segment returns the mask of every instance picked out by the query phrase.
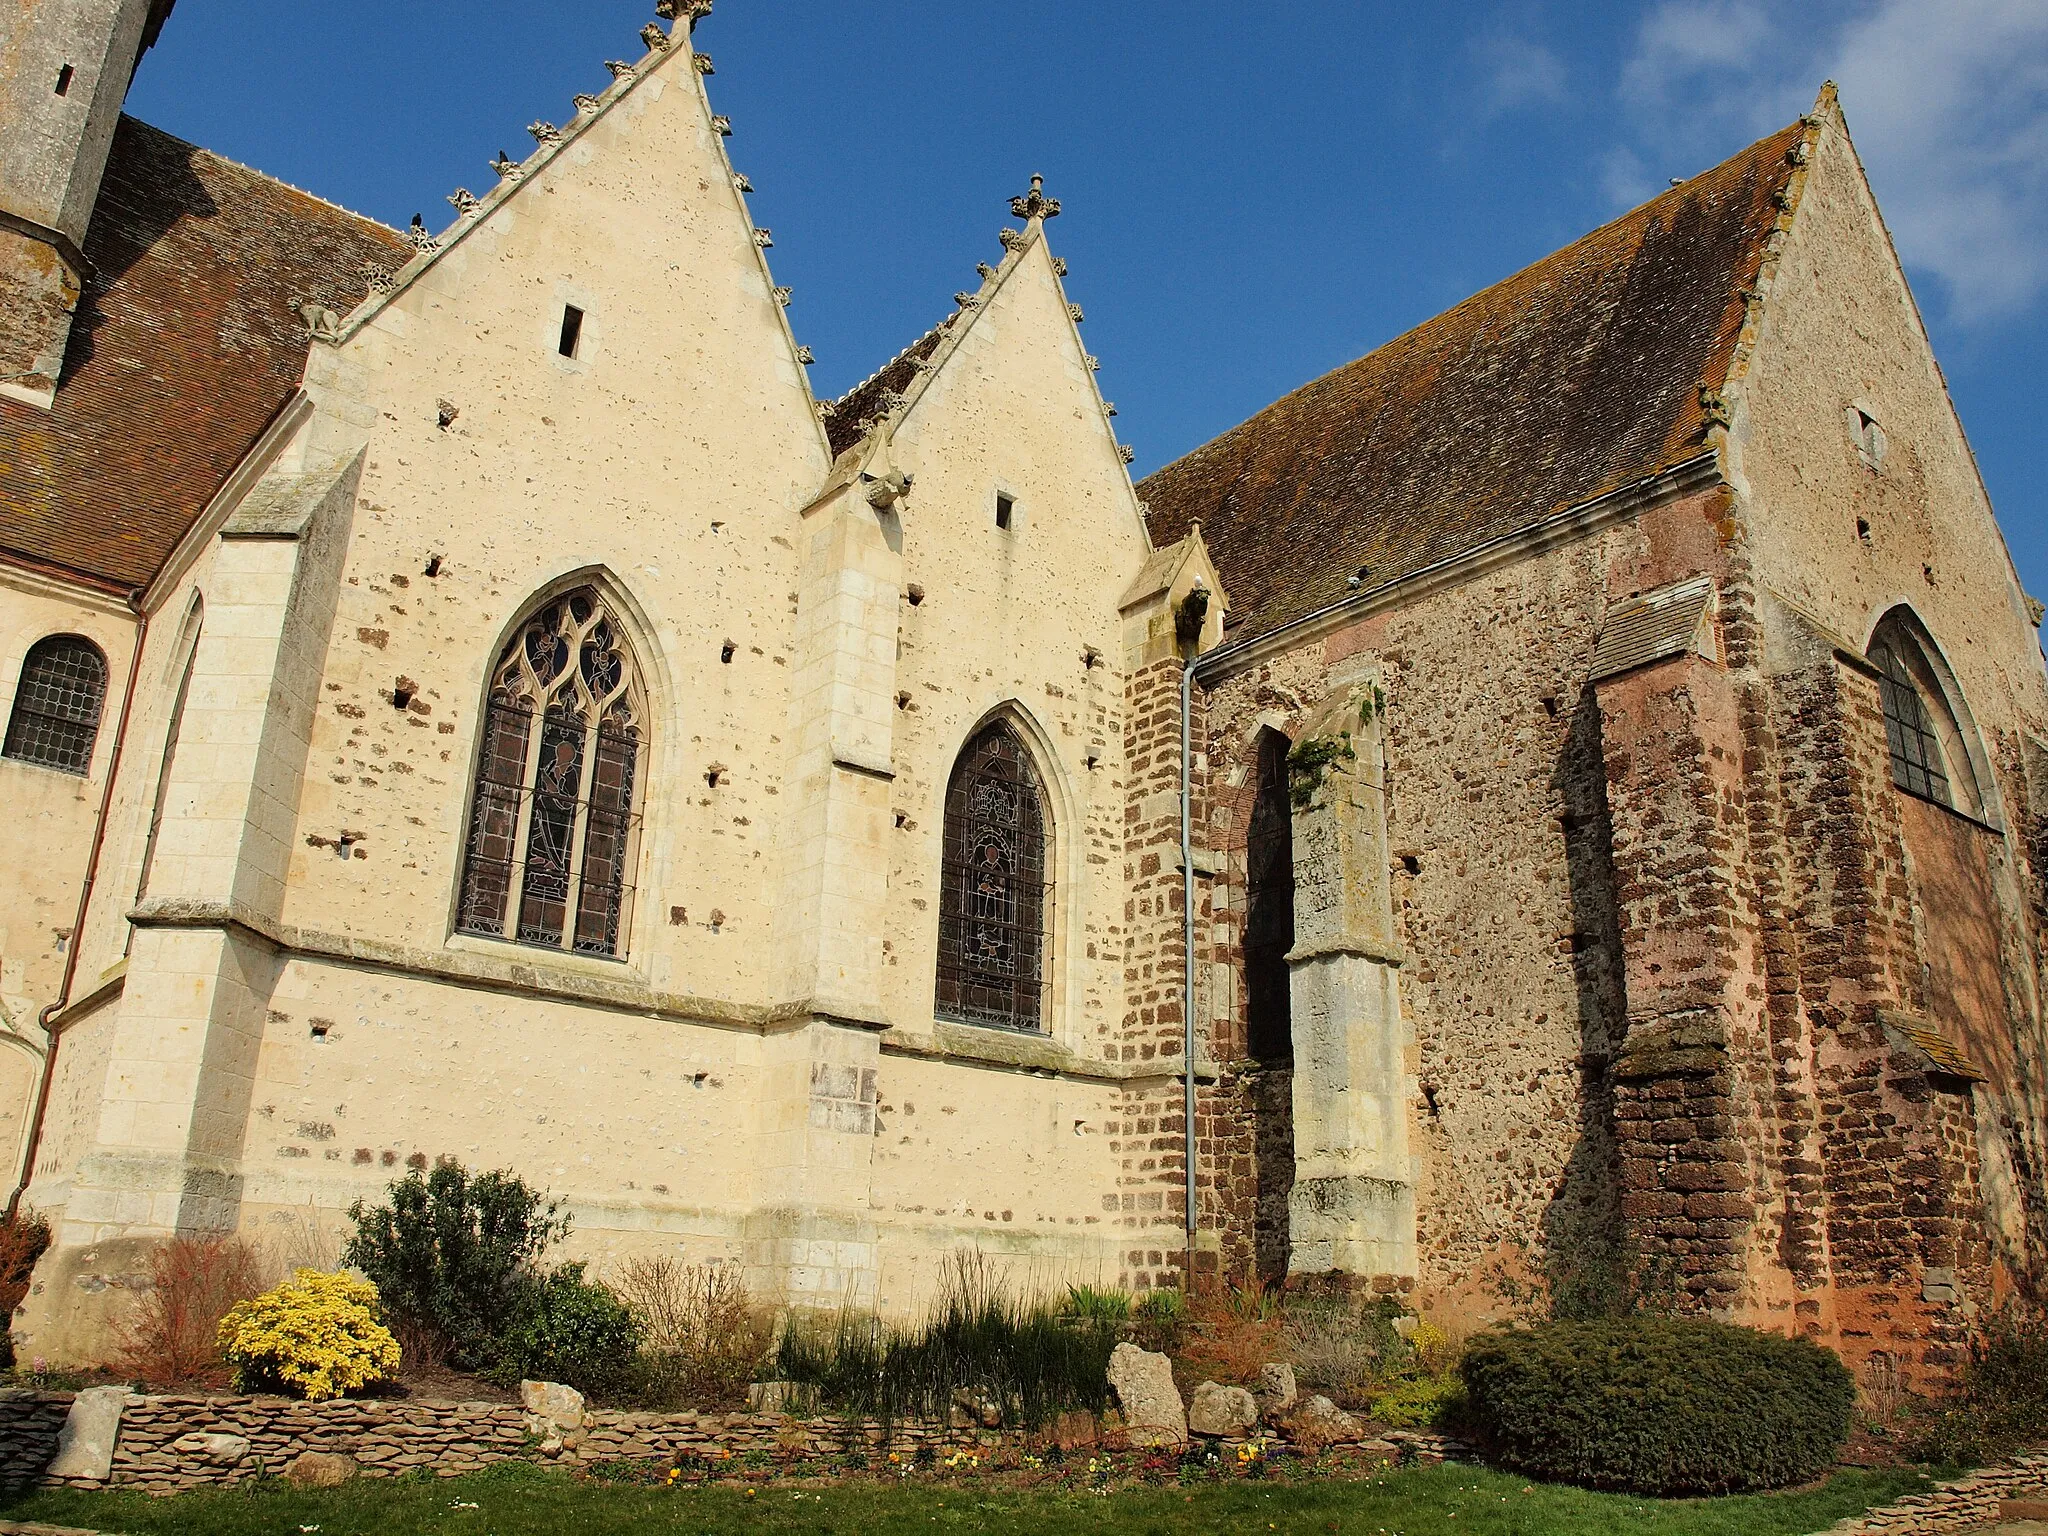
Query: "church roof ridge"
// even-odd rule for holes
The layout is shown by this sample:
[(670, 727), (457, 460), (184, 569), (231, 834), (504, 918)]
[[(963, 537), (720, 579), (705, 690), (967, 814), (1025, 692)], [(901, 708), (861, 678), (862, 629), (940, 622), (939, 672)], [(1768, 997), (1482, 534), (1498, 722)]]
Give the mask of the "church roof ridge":
[(1758, 287), (1793, 209), (1810, 126), (1801, 119), (1285, 396), (1141, 482), (1154, 544), (1173, 543), (1195, 519), (1238, 601), (1233, 641), (1248, 640), (1342, 601), (1365, 581), (1376, 588), (1700, 455), (1727, 416), (1722, 391), (1755, 312)]

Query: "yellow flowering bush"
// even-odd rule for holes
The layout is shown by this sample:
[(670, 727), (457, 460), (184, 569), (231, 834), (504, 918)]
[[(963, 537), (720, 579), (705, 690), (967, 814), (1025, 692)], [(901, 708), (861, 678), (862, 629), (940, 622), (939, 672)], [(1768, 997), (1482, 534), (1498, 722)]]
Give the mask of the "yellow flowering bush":
[(235, 1368), (238, 1390), (281, 1390), (316, 1401), (340, 1396), (393, 1376), (400, 1363), (400, 1347), (383, 1323), (376, 1286), (354, 1275), (300, 1268), (293, 1277), (265, 1294), (233, 1306), (220, 1324), (219, 1341), (224, 1358)]

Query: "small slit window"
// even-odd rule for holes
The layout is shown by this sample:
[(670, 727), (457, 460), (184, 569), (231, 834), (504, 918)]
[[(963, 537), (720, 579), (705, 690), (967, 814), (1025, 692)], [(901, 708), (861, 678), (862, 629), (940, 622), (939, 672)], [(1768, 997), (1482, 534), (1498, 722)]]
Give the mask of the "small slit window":
[(1, 756), (78, 775), (88, 772), (102, 711), (106, 681), (106, 662), (98, 647), (82, 636), (51, 636), (37, 642), (25, 657)]
[(74, 67), (68, 63), (61, 67), (56, 82), (54, 94), (60, 97), (67, 96), (74, 77)]
[(585, 312), (575, 305), (565, 305), (558, 343), (559, 356), (572, 359), (577, 358)]
[(1039, 774), (1016, 732), (1000, 720), (979, 731), (962, 753), (949, 780), (942, 857), (941, 920), (935, 1005), (941, 1018), (1026, 1032), (1044, 1029), (1043, 967), (1047, 946), (1050, 885), (1046, 878), (1048, 811)]
[(1015, 503), (1014, 498), (1004, 493), (997, 493), (995, 500), (995, 523), (1000, 530), (1009, 530), (1012, 526)]
[(1864, 466), (1874, 472), (1883, 470), (1888, 444), (1884, 430), (1876, 418), (1861, 406), (1850, 406), (1846, 413), (1850, 433), (1858, 455)]

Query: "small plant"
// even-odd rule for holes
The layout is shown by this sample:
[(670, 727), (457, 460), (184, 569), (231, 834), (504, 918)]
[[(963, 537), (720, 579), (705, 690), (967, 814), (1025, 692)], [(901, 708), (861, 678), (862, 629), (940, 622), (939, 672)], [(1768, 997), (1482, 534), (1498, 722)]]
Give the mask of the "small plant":
[(1372, 1398), (1369, 1409), (1372, 1418), (1389, 1427), (1399, 1429), (1450, 1428), (1464, 1402), (1465, 1393), (1462, 1381), (1454, 1373), (1421, 1377), (1401, 1382)]
[(1364, 1408), (1381, 1390), (1413, 1373), (1414, 1352), (1393, 1327), (1395, 1312), (1380, 1304), (1361, 1307), (1347, 1297), (1331, 1295), (1304, 1298), (1289, 1306), (1283, 1335), (1301, 1385), (1326, 1394), (1342, 1406)]
[(587, 1392), (607, 1392), (625, 1380), (639, 1347), (644, 1327), (634, 1311), (607, 1286), (585, 1280), (583, 1263), (569, 1263), (524, 1286), (518, 1319), (497, 1342), (499, 1358), (489, 1375), (506, 1386), (524, 1378), (560, 1382)]
[(239, 1237), (225, 1234), (175, 1237), (153, 1247), (147, 1259), (151, 1285), (141, 1297), (125, 1329), (117, 1361), (124, 1372), (136, 1379), (167, 1385), (186, 1383), (219, 1385), (230, 1371), (221, 1351), (220, 1324), (234, 1306), (260, 1295), (273, 1273), (257, 1249)]
[(444, 1157), (426, 1174), (416, 1168), (389, 1187), (389, 1204), (368, 1208), (360, 1199), (348, 1211), (357, 1231), (343, 1247), (342, 1261), (362, 1271), (377, 1288), (409, 1359), (423, 1364), (448, 1362), (479, 1369), (496, 1363), (501, 1337), (519, 1321), (541, 1254), (569, 1233), (569, 1218), (509, 1170), (471, 1176), (459, 1162)]
[(1240, 1287), (1198, 1296), (1186, 1305), (1186, 1323), (1174, 1354), (1186, 1387), (1205, 1379), (1241, 1385), (1254, 1380), (1263, 1364), (1283, 1357), (1285, 1348), (1278, 1296), (1260, 1287)]
[(383, 1324), (377, 1291), (370, 1283), (353, 1275), (301, 1269), (288, 1281), (254, 1299), (237, 1303), (220, 1323), (220, 1352), (235, 1369), (235, 1385), (241, 1391), (279, 1391), (318, 1401), (357, 1391), (395, 1375), (401, 1360), (400, 1346)]
[(1130, 1295), (1125, 1291), (1070, 1284), (1067, 1288), (1064, 1315), (1074, 1321), (1120, 1324), (1128, 1320), (1131, 1314), (1132, 1302)]
[(1972, 1341), (1970, 1355), (1946, 1398), (1936, 1407), (1914, 1451), (1920, 1459), (1964, 1465), (1979, 1465), (2005, 1458), (2022, 1447), (2048, 1439), (2048, 1316), (2013, 1306), (1992, 1316)]
[(1140, 1292), (1130, 1307), (1132, 1340), (1140, 1347), (1153, 1352), (1172, 1353), (1178, 1348), (1189, 1325), (1190, 1317), (1186, 1293), (1175, 1287), (1156, 1287)]
[(1813, 1477), (1832, 1463), (1848, 1433), (1855, 1381), (1837, 1356), (1811, 1342), (1703, 1320), (1641, 1317), (1596, 1323), (1556, 1323), (1483, 1335), (1469, 1344), (1460, 1368), (1467, 1395), (1465, 1425), (1502, 1465), (1543, 1479), (1667, 1496), (1777, 1488)]
[(1350, 731), (1344, 730), (1331, 737), (1312, 737), (1298, 743), (1288, 752), (1287, 763), (1290, 800), (1296, 810), (1305, 810), (1312, 806), (1325, 776), (1334, 767), (1357, 760)]
[(641, 1408), (740, 1407), (771, 1342), (770, 1327), (752, 1303), (738, 1266), (723, 1264), (686, 1266), (670, 1255), (643, 1255), (630, 1261), (616, 1289), (644, 1323), (645, 1335), (626, 1392)]

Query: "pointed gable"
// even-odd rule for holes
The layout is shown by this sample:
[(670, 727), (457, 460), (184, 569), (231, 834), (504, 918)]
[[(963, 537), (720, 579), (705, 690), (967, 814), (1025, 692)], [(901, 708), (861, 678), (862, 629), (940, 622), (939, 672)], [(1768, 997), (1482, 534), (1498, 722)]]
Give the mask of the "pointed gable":
[(1746, 288), (1755, 283), (1806, 128), (1796, 123), (1362, 358), (1308, 385), (1142, 482), (1154, 544), (1171, 544), (1198, 520), (1244, 621), (1232, 638), (1254, 637), (1345, 597), (1361, 566), (1376, 586), (1501, 537), (1701, 453), (1709, 419), (1700, 394), (1721, 388), (1744, 320)]

